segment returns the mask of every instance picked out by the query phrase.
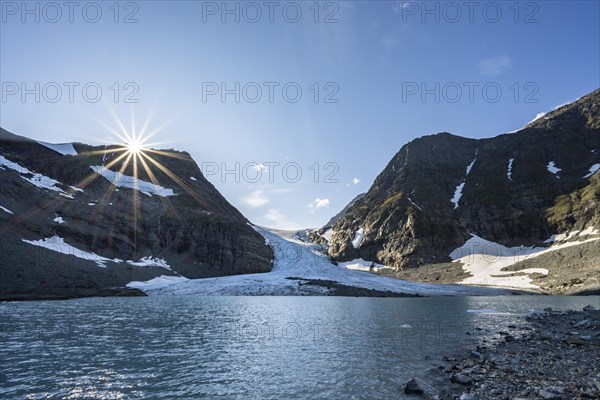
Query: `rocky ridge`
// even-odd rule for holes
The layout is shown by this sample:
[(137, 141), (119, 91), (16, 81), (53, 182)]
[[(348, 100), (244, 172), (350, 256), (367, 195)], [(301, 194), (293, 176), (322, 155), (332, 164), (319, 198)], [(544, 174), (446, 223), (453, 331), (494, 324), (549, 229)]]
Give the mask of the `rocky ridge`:
[[(52, 296), (77, 296), (90, 290), (123, 286), (133, 280), (148, 280), (161, 275), (179, 275), (189, 278), (195, 278), (270, 271), (273, 255), (264, 238), (249, 225), (247, 219), (225, 199), (203, 175), (188, 153), (171, 150), (147, 153), (152, 160), (138, 156), (137, 168), (130, 162), (125, 166), (118, 146), (90, 146), (79, 143), (71, 144), (76, 155), (64, 154), (30, 139), (0, 130), (0, 154), (2, 158), (0, 196), (0, 243), (2, 247), (0, 262), (0, 295), (5, 297)], [(115, 185), (110, 176), (101, 176), (93, 166), (107, 166), (108, 174), (115, 174)], [(139, 181), (134, 182), (132, 176), (137, 176)]]
[[(549, 246), (545, 241), (553, 235), (568, 232), (593, 232), (600, 228), (600, 173), (593, 173), (600, 164), (600, 89), (572, 103), (561, 107), (515, 132), (487, 139), (469, 139), (446, 133), (422, 137), (405, 144), (375, 180), (366, 195), (353, 203), (331, 228), (333, 232), (328, 244), (328, 253), (335, 261), (346, 261), (360, 258), (393, 267), (399, 271), (424, 266), (451, 262), (450, 254), (470, 239), (472, 234), (503, 246)], [(583, 268), (600, 267), (596, 259), (580, 259)], [(360, 230), (362, 238), (357, 246), (355, 240)]]

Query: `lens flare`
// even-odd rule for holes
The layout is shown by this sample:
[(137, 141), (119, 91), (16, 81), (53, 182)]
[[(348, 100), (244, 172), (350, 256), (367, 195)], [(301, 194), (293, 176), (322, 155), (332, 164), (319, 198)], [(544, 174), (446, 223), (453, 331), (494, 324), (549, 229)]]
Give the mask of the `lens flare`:
[(139, 154), (146, 149), (142, 141), (136, 140), (132, 140), (125, 144), (125, 146), (128, 152), (134, 154)]

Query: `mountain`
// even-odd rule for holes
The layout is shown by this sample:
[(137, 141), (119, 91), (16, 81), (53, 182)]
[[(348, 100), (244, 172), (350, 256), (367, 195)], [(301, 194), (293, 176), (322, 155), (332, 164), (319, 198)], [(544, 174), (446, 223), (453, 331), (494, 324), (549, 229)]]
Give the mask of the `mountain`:
[[(559, 108), (530, 123), (517, 132), (484, 139), (473, 139), (456, 136), (446, 132), (416, 139), (403, 146), (377, 178), (365, 196), (356, 201), (333, 226), (328, 248), (329, 255), (338, 262), (360, 258), (393, 267), (401, 277), (423, 273), (417, 269), (437, 265), (443, 266), (442, 275), (456, 274), (456, 263), (447, 264), (462, 257), (454, 251), (471, 246), (470, 255), (484, 253), (491, 257), (490, 249), (475, 249), (475, 245), (494, 247), (498, 257), (527, 255), (528, 259), (537, 256), (550, 244), (556, 246), (563, 243), (551, 257), (566, 253), (564, 242), (581, 241), (580, 253), (587, 255), (569, 254), (570, 274), (574, 269), (585, 272), (581, 285), (600, 285), (592, 276), (600, 271), (599, 244), (586, 241), (597, 239), (600, 226), (600, 173), (595, 173), (600, 167), (600, 89), (574, 102)], [(528, 265), (555, 264), (546, 253), (536, 262), (529, 260)], [(546, 279), (560, 286), (564, 284), (555, 274), (551, 270)], [(430, 268), (439, 277), (440, 268)], [(556, 236), (570, 231), (572, 235)]]
[(79, 143), (55, 145), (36, 141), (15, 135), (3, 129), (0, 133), (0, 243), (1, 247), (0, 272), (0, 297), (69, 297), (111, 292), (133, 280), (148, 280), (162, 275), (197, 278), (271, 271), (273, 254), (263, 237), (253, 229), (243, 215), (229, 203), (203, 175), (188, 153), (171, 150), (163, 151), (149, 150), (140, 155), (127, 154), (121, 146), (91, 146)]
[(303, 236), (308, 241), (317, 244), (326, 245), (330, 239), (332, 231), (331, 229), (339, 220), (343, 218), (351, 207), (360, 199), (365, 196), (366, 193), (361, 193), (353, 198), (342, 210), (335, 215), (324, 225), (319, 229), (308, 229), (301, 233), (302, 238)]
[(321, 229), (321, 230), (326, 231), (336, 224), (340, 219), (344, 217), (350, 208), (359, 200), (363, 198), (366, 194), (367, 193), (361, 193), (355, 197), (338, 213), (331, 218)]

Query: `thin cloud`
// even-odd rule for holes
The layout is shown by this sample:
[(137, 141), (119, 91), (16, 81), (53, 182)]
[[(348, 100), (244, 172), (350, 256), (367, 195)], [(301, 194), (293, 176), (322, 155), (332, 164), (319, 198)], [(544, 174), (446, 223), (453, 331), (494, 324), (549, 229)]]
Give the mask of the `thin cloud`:
[(268, 223), (269, 227), (277, 229), (289, 230), (293, 230), (297, 229), (297, 226), (288, 220), (286, 216), (277, 209), (269, 209), (263, 217)]
[(294, 188), (280, 188), (278, 189), (272, 189), (271, 188), (270, 193), (275, 194), (286, 194), (296, 192), (300, 189)]
[(270, 199), (265, 196), (263, 190), (258, 189), (252, 192), (246, 196), (242, 196), (240, 199), (243, 203), (252, 208), (256, 208), (270, 203)]
[(393, 8), (393, 9), (396, 13), (400, 13), (401, 11), (402, 10), (407, 8), (412, 5), (410, 3), (410, 1), (404, 1), (398, 0), (394, 3)]
[(309, 211), (309, 212), (313, 213), (322, 208), (329, 208), (330, 203), (329, 199), (322, 199), (318, 198), (308, 205)]
[(503, 74), (504, 72), (512, 67), (512, 63), (509, 57), (505, 55), (499, 56), (486, 58), (480, 61), (478, 67), (480, 74), (488, 76), (495, 76)]
[(390, 33), (386, 33), (381, 37), (381, 41), (386, 50), (388, 51), (393, 47), (396, 42), (396, 41), (395, 37), (391, 34)]
[(255, 171), (260, 172), (264, 172), (268, 173), (269, 172), (269, 168), (265, 165), (261, 163), (258, 163), (252, 166), (252, 167)]

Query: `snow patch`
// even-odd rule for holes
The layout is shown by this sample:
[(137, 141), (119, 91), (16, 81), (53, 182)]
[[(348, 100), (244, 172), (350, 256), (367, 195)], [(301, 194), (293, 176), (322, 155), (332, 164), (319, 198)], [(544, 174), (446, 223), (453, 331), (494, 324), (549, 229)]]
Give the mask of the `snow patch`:
[[(65, 197), (74, 198), (65, 192), (60, 188), (55, 185), (62, 185), (62, 183), (46, 176), (42, 174), (33, 172), (22, 166), (16, 163), (11, 161), (0, 155), (0, 167), (3, 169), (8, 168), (21, 174), (21, 178), (39, 188), (58, 192)], [(32, 176), (25, 176), (30, 175)]]
[(473, 162), (469, 164), (466, 169), (466, 176), (467, 174), (467, 177), (475, 163), (477, 158), (476, 158), (472, 161)]
[(193, 181), (197, 181), (198, 180), (194, 177), (192, 176), (189, 178)]
[[(95, 262), (100, 267), (105, 268), (108, 261), (116, 263), (121, 263), (124, 261), (118, 258), (112, 259), (100, 256), (97, 254), (81, 250), (66, 243), (64, 239), (56, 235), (49, 238), (38, 240), (32, 240), (20, 239), (24, 242), (40, 247), (60, 253), (69, 255), (86, 260)], [(128, 264), (138, 267), (159, 267), (171, 270), (171, 268), (163, 258), (154, 258), (150, 257), (144, 257), (137, 261), (127, 261)], [(61, 224), (65, 223), (61, 217), (58, 216), (53, 220)]]
[(573, 238), (579, 234), (580, 233), (579, 229), (574, 231), (561, 233), (559, 234), (553, 235), (548, 239), (543, 242), (545, 243), (550, 243), (561, 242), (569, 240)]
[(106, 261), (112, 261), (117, 262), (121, 260), (112, 260), (98, 255), (94, 253), (86, 252), (70, 245), (66, 243), (63, 238), (55, 235), (55, 236), (41, 240), (33, 241), (22, 239), (23, 242), (36, 246), (45, 248), (49, 250), (64, 254), (75, 256), (75, 257), (95, 262), (100, 267), (106, 267)]
[(590, 226), (579, 233), (579, 237), (586, 236), (596, 235), (600, 234), (600, 231), (596, 228), (592, 226)]
[(361, 258), (359, 258), (351, 261), (338, 263), (339, 266), (348, 269), (368, 272), (372, 270), (377, 270), (382, 268), (386, 268), (384, 265), (365, 260)]
[(137, 261), (133, 261), (129, 260), (126, 262), (131, 265), (143, 267), (161, 267), (170, 270), (171, 268), (164, 259), (154, 258), (151, 257), (153, 256), (146, 256), (148, 257), (144, 257)]
[[(104, 150), (105, 148), (102, 160), (103, 164), (104, 163), (108, 153), (107, 154), (106, 150), (108, 146), (109, 145), (104, 145)], [(114, 156), (114, 153), (113, 154)]]
[(79, 154), (77, 152), (74, 148), (72, 143), (56, 144), (55, 144), (39, 141), (36, 142), (43, 146), (44, 146), (62, 155), (70, 155), (74, 156)]
[(409, 196), (408, 199), (412, 205), (413, 205), (419, 209), (419, 210), (423, 211), (421, 207), (419, 206), (414, 202), (413, 201)]
[(512, 168), (514, 160), (514, 158), (511, 158), (509, 161), (508, 165), (507, 176), (510, 181), (513, 181), (512, 176)]
[(534, 122), (543, 117), (547, 114), (546, 112), (542, 112), (537, 114), (536, 115), (527, 125), (528, 125)]
[(589, 173), (583, 177), (585, 179), (590, 177), (594, 174), (599, 170), (600, 170), (600, 164), (595, 164), (591, 166), (589, 170)]
[(190, 280), (184, 277), (178, 276), (170, 276), (162, 275), (147, 281), (133, 281), (125, 285), (130, 288), (138, 289), (144, 291), (154, 290), (163, 288), (180, 283), (185, 282)]
[[(547, 165), (547, 170), (552, 173), (552, 174), (557, 175), (557, 173), (561, 171), (561, 169), (556, 167), (555, 163), (554, 161), (550, 161)], [(557, 177), (558, 179), (558, 176)]]
[(327, 229), (321, 236), (322, 237), (326, 240), (329, 241), (331, 240), (331, 236), (333, 235), (334, 231), (330, 228), (331, 229)]
[(55, 219), (54, 217), (53, 221), (58, 223), (59, 224), (64, 224), (66, 223), (61, 216), (57, 215), (55, 215)]
[(13, 212), (6, 208), (2, 206), (0, 206), (0, 210), (1, 209), (7, 213), (11, 214), (15, 214)]
[[(545, 117), (548, 113), (546, 112), (540, 112), (529, 122), (523, 127), (513, 131), (506, 133), (514, 133), (519, 131), (527, 127), (527, 126), (541, 118)], [(558, 109), (562, 107), (573, 103), (580, 99), (581, 97), (577, 99), (572, 101), (561, 104), (553, 108), (553, 111)], [(545, 118), (546, 120), (550, 118)]]
[(118, 187), (124, 187), (137, 190), (149, 196), (153, 194), (163, 197), (173, 196), (175, 195), (172, 189), (168, 189), (158, 185), (140, 179), (135, 177), (125, 175), (118, 172), (115, 172), (103, 166), (89, 166), (92, 170), (102, 176), (114, 185)]
[(459, 184), (456, 189), (453, 197), (451, 200), (452, 203), (454, 203), (454, 209), (458, 208), (460, 199), (461, 199), (462, 195), (462, 191), (464, 187), (465, 183), (466, 182), (463, 182)]
[(355, 233), (354, 239), (352, 240), (352, 244), (355, 249), (358, 249), (362, 242), (364, 237), (364, 232), (363, 228), (359, 228)]
[(540, 287), (532, 284), (532, 279), (527, 275), (535, 273), (547, 275), (549, 270), (542, 268), (530, 268), (517, 271), (503, 271), (503, 269), (521, 261), (537, 257), (544, 254), (564, 248), (600, 239), (600, 238), (581, 241), (564, 243), (547, 247), (527, 247), (523, 246), (509, 247), (473, 235), (470, 239), (462, 246), (453, 251), (450, 255), (453, 261), (463, 263), (463, 269), (472, 276), (461, 282), (463, 284), (511, 287), (529, 289), (535, 289)]
[(582, 231), (578, 230), (571, 231), (553, 235), (551, 237), (544, 241), (544, 243), (551, 243), (564, 242), (572, 239), (576, 237), (582, 237), (596, 235), (600, 234), (600, 230), (599, 232), (595, 227), (591, 226)]
[(457, 187), (454, 194), (452, 200), (451, 198), (451, 202), (455, 204), (454, 209), (458, 208), (460, 199), (461, 199), (462, 195), (462, 191), (464, 187), (466, 182), (466, 178), (469, 174), (477, 159), (477, 156), (478, 150), (477, 148), (475, 155), (475, 159), (467, 166), (466, 171), (465, 178)]

